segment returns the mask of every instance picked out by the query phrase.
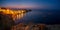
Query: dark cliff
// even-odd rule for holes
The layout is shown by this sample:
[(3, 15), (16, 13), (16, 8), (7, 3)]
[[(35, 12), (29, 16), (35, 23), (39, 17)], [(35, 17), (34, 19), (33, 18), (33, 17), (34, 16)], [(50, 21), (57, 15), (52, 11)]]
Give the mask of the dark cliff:
[(12, 15), (6, 15), (0, 14), (0, 30), (10, 30), (10, 29), (14, 24), (14, 22), (11, 16)]

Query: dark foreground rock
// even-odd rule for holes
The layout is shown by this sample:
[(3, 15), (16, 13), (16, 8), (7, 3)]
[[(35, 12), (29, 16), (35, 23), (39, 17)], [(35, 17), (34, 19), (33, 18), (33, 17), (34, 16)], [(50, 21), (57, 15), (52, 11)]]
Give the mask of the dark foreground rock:
[(10, 30), (11, 28), (14, 24), (14, 22), (11, 16), (12, 15), (6, 15), (0, 14), (0, 30)]

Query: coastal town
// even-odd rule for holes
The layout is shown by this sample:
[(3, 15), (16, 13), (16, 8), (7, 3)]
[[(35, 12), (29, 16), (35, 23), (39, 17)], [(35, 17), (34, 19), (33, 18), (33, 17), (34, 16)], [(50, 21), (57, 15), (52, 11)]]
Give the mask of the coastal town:
[(15, 21), (16, 17), (18, 18), (21, 17), (19, 18), (23, 17), (23, 15), (29, 11), (30, 11), (32, 10), (23, 9), (19, 9), (15, 10), (15, 9), (4, 8), (0, 8), (0, 14), (8, 15), (12, 15), (11, 16)]
[(0, 30), (60, 30), (60, 25), (55, 25), (57, 24), (51, 25), (49, 25), (41, 23), (35, 24), (31, 22), (27, 24), (22, 22), (23, 23), (15, 24), (16, 19), (18, 19), (23, 18), (23, 17), (25, 14), (26, 13), (32, 10), (22, 9), (17, 10), (13, 10), (6, 8), (0, 8), (0, 21), (1, 27), (0, 25)]
[(17, 10), (13, 10), (6, 8), (0, 8), (0, 12), (3, 12), (5, 14), (18, 14), (25, 13), (29, 10), (23, 9)]

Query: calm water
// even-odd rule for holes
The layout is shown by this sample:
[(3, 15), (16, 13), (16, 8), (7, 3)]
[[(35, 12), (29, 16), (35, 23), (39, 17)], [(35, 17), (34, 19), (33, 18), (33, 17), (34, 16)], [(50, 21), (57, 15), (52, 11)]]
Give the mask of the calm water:
[(22, 18), (16, 21), (16, 23), (24, 22), (25, 23), (33, 22), (34, 23), (39, 23), (52, 24), (59, 24), (60, 22), (60, 10), (33, 10), (30, 12), (26, 13), (26, 15)]

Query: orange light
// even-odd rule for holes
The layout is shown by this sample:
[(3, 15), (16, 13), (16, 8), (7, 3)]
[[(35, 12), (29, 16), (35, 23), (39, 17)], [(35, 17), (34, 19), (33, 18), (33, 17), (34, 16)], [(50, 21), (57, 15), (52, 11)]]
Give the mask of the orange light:
[(14, 9), (14, 11), (9, 9), (5, 10), (6, 9), (0, 9), (0, 13), (1, 11), (5, 14), (12, 14), (12, 17), (14, 21), (16, 17), (18, 19), (19, 19), (23, 17), (24, 15), (23, 11), (24, 13), (25, 11), (24, 10), (20, 10), (16, 11)]

